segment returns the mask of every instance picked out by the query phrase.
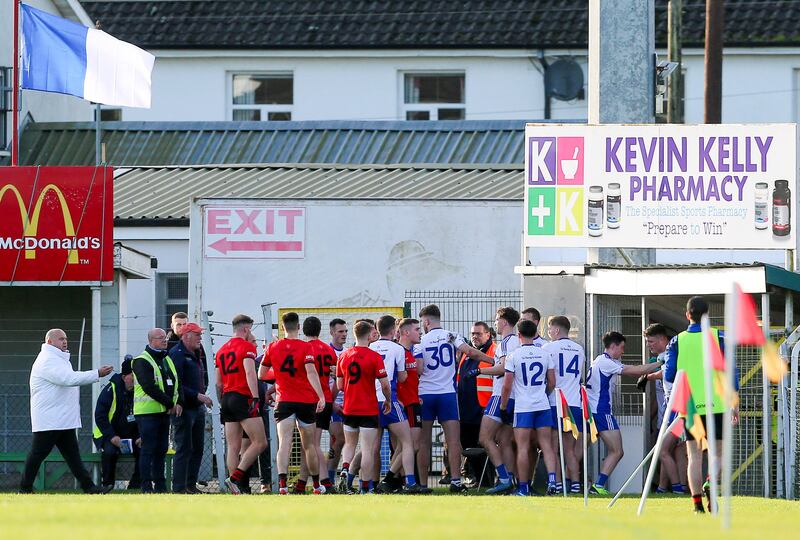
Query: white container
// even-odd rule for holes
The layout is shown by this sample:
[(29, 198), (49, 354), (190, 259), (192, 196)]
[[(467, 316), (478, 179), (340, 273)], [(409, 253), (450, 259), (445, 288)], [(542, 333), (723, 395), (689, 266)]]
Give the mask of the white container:
[(589, 191), (587, 216), (589, 236), (598, 237), (602, 235), (604, 223), (604, 203), (603, 188), (600, 186), (590, 186)]
[(608, 188), (606, 206), (606, 212), (607, 224), (610, 229), (615, 229), (619, 228), (621, 219), (621, 191), (619, 183), (609, 183)]
[(769, 224), (769, 185), (765, 182), (758, 182), (755, 186), (755, 228), (759, 230), (764, 230), (768, 228)]

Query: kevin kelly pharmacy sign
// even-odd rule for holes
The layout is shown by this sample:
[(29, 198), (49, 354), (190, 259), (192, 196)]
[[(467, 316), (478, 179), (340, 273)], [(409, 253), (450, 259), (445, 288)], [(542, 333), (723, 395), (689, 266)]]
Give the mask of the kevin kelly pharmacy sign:
[(617, 247), (793, 249), (796, 226), (793, 196), (797, 193), (796, 124), (710, 125), (543, 125), (528, 124), (525, 135), (525, 243), (533, 247)]

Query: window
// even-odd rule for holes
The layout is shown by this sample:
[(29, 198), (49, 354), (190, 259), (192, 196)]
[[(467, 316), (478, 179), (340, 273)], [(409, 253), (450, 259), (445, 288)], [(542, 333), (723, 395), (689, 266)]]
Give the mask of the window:
[(0, 67), (0, 152), (9, 145), (9, 136), (8, 127), (12, 109), (12, 95), (13, 89), (11, 72), (12, 68), (8, 67)]
[(184, 273), (157, 273), (156, 278), (156, 309), (155, 318), (157, 327), (169, 329), (171, 322), (171, 317), (173, 313), (182, 311), (188, 313), (188, 274)]
[(279, 73), (275, 74), (232, 74), (232, 119), (236, 121), (259, 121), (263, 120), (276, 121), (288, 121), (292, 119), (293, 92), (293, 75), (289, 73)]
[(444, 74), (440, 73), (405, 73), (403, 79), (403, 87), (404, 99), (402, 109), (405, 120), (465, 120), (465, 77), (463, 73)]
[[(103, 122), (118, 121), (122, 121), (122, 109), (118, 108), (107, 108), (101, 107), (100, 112), (100, 120)], [(95, 111), (95, 121), (96, 119), (96, 109)]]

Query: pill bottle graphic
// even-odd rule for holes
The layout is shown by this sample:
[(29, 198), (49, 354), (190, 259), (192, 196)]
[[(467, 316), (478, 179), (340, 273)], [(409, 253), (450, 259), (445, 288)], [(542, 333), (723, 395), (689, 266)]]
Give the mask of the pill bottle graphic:
[(590, 186), (589, 190), (588, 205), (588, 226), (589, 236), (597, 237), (601, 236), (604, 224), (604, 205), (603, 188), (600, 186)]
[(768, 228), (769, 218), (769, 187), (767, 182), (758, 182), (755, 186), (755, 228), (759, 230), (764, 230)]
[(619, 183), (609, 183), (607, 196), (606, 209), (607, 224), (610, 229), (614, 229), (619, 228), (621, 219), (621, 191)]
[(773, 209), (772, 216), (773, 220), (772, 225), (772, 231), (775, 236), (787, 236), (790, 232), (791, 210), (791, 194), (788, 185), (788, 180), (776, 180), (772, 196), (772, 201)]

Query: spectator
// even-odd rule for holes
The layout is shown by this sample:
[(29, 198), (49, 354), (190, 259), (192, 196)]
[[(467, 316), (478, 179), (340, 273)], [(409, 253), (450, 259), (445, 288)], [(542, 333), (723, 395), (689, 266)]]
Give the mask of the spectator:
[(167, 342), (168, 340), (167, 350), (170, 350), (177, 345), (183, 332), (183, 328), (188, 322), (188, 314), (184, 312), (177, 312), (172, 315), (171, 320), (170, 329), (167, 333)]
[(132, 361), (134, 376), (134, 414), (142, 441), (140, 460), (141, 489), (143, 493), (166, 493), (165, 469), (165, 458), (168, 448), (169, 437), (170, 413), (181, 417), (182, 407), (180, 401), (179, 380), (174, 366), (166, 351), (167, 341), (165, 330), (155, 327), (148, 332), (148, 344), (143, 352)]
[(95, 413), (94, 443), (101, 454), (102, 476), (102, 485), (113, 489), (118, 458), (121, 453), (132, 453), (135, 458), (134, 471), (128, 484), (128, 489), (140, 489), (139, 458), (139, 447), (141, 443), (133, 414), (133, 393), (134, 379), (131, 364), (132, 356), (127, 354), (121, 366), (121, 373), (113, 375), (108, 383), (101, 391), (96, 402)]
[(201, 346), (201, 335), (204, 329), (192, 321), (180, 326), (180, 340), (169, 352), (169, 357), (172, 361), (179, 381), (183, 407), (182, 415), (172, 415), (172, 421), (175, 450), (173, 462), (173, 473), (172, 490), (176, 493), (198, 494), (202, 493), (197, 487), (198, 474), (203, 459), (206, 407), (212, 404), (211, 398), (205, 394), (208, 382), (207, 372), (199, 357)]
[(47, 333), (40, 352), (32, 366), (30, 378), (30, 393), (31, 423), (33, 435), (32, 446), (26, 460), (19, 492), (24, 493), (33, 493), (33, 483), (41, 465), (54, 446), (58, 448), (72, 473), (79, 482), (83, 491), (90, 494), (107, 493), (110, 489), (96, 486), (82, 463), (75, 429), (81, 427), (79, 386), (93, 384), (113, 371), (112, 366), (103, 366), (96, 370), (81, 372), (74, 371), (70, 359), (67, 336), (62, 329), (51, 329)]

